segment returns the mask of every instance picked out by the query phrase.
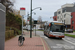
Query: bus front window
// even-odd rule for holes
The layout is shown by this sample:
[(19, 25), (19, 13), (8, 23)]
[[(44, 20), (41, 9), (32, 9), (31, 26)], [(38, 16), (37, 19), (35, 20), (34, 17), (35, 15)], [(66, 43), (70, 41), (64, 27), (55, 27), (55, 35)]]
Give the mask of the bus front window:
[(50, 31), (55, 32), (64, 32), (64, 26), (62, 25), (52, 25), (50, 29)]

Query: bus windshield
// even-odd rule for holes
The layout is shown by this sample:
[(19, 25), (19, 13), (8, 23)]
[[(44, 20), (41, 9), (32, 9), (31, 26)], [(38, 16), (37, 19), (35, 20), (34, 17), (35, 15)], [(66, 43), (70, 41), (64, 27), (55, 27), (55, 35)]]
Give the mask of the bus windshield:
[(54, 24), (50, 27), (50, 31), (55, 32), (64, 32), (64, 26), (62, 25), (56, 25)]

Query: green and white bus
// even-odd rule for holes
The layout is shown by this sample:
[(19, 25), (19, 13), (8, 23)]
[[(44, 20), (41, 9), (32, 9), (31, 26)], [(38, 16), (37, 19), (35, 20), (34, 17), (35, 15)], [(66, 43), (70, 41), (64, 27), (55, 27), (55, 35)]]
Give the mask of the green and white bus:
[(49, 37), (53, 37), (60, 38), (60, 39), (64, 38), (64, 34), (65, 30), (64, 23), (56, 21), (51, 21), (53, 22), (46, 22), (44, 25), (44, 35), (47, 35)]

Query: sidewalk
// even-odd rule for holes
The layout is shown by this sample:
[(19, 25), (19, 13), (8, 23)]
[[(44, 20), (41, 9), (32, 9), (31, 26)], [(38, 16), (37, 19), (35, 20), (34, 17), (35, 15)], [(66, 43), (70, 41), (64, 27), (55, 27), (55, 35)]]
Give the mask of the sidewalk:
[(44, 40), (40, 37), (38, 36), (33, 36), (36, 34), (32, 33), (33, 35), (31, 39), (29, 35), (31, 33), (24, 31), (24, 32), (25, 36), (24, 34), (25, 39), (24, 44), (23, 46), (18, 46), (18, 36), (15, 37), (5, 42), (5, 50), (49, 50), (48, 46)]

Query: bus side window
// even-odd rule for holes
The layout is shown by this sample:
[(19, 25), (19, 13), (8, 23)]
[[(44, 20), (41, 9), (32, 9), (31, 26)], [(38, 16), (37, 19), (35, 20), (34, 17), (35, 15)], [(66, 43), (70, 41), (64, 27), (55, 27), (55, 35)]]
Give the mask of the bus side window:
[(46, 31), (46, 26), (44, 26), (44, 31)]

